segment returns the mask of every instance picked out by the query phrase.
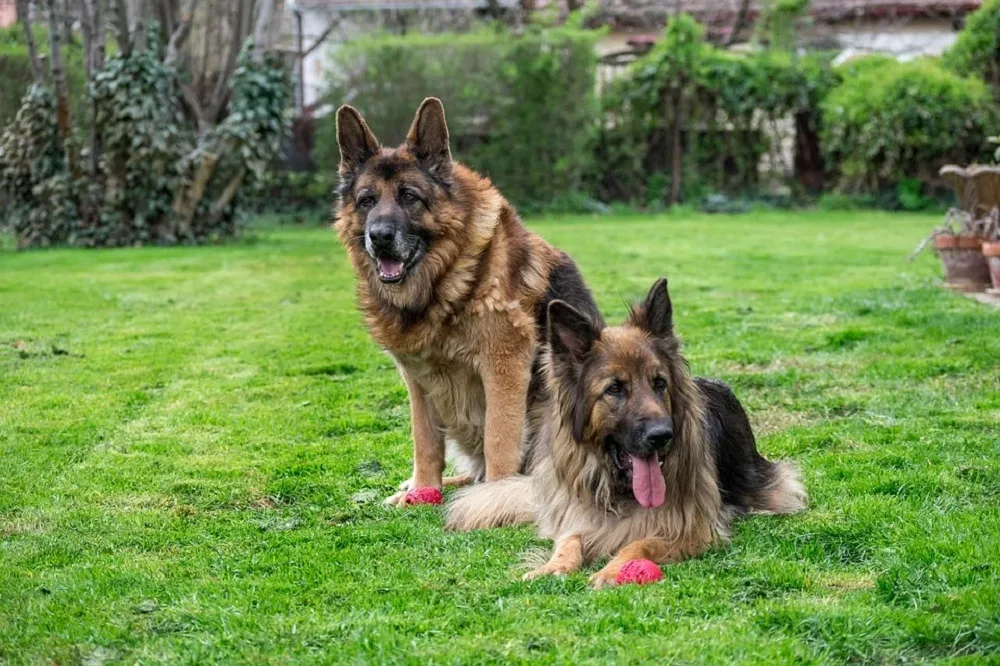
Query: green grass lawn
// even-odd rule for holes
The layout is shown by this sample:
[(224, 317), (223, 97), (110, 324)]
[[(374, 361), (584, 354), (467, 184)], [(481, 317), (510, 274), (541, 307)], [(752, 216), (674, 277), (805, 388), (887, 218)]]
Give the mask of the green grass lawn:
[(439, 508), (387, 509), (379, 501), (409, 474), (410, 449), (406, 391), (391, 362), (369, 339), (354, 307), (353, 278), (343, 252), (329, 230), (264, 227), (249, 241), (229, 247), (0, 253), (0, 663), (608, 663), (615, 660), (697, 663), (808, 663), (936, 661), (1000, 662), (1000, 312), (941, 289), (937, 260), (928, 253), (911, 265), (905, 258), (939, 216), (794, 212), (725, 217), (696, 216), (560, 218), (533, 221), (531, 227), (574, 256), (612, 322), (663, 273), (670, 277), (676, 321), (695, 372), (730, 381), (753, 418), (763, 453), (798, 462), (811, 495), (810, 511), (791, 517), (753, 517), (737, 523), (732, 544), (666, 570), (663, 584), (595, 592), (586, 588), (587, 573), (523, 584), (515, 571), (524, 551), (546, 545), (528, 527), (467, 534), (443, 533)]

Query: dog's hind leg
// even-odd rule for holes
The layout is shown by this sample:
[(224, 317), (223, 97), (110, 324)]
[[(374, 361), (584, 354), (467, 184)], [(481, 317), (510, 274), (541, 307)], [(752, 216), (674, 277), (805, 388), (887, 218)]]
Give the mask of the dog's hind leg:
[(462, 474), (464, 475), (449, 476), (443, 478), (442, 483), (443, 487), (462, 487), (471, 484), (474, 480), (473, 476), (466, 474)]
[[(462, 487), (473, 483), (475, 479), (472, 475), (464, 474), (463, 475), (447, 476), (442, 478), (442, 488), (453, 488)], [(416, 487), (411, 477), (398, 485), (398, 490), (407, 491)]]
[(582, 536), (578, 535), (573, 535), (557, 542), (553, 554), (547, 563), (525, 574), (521, 580), (530, 580), (547, 575), (565, 575), (578, 570), (584, 564)]

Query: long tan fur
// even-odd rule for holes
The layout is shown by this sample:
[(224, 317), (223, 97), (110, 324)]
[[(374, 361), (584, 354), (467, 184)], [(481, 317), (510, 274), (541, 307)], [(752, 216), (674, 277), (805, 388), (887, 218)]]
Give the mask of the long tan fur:
[[(582, 447), (574, 440), (565, 424), (554, 433), (551, 456), (543, 460), (535, 473), (534, 494), (547, 500), (538, 502), (536, 518), (541, 536), (559, 541), (573, 534), (582, 534), (586, 561), (611, 554), (633, 541), (652, 536), (659, 536), (668, 540), (676, 550), (690, 556), (702, 551), (715, 541), (728, 539), (729, 531), (717, 485), (711, 455), (704, 437), (701, 401), (688, 373), (682, 366), (673, 366), (671, 402), (682, 407), (673, 450), (664, 463), (663, 470), (667, 491), (666, 501), (656, 510), (641, 510), (637, 507), (620, 507), (611, 502), (608, 463), (595, 447)], [(560, 384), (554, 380), (551, 355), (547, 361), (551, 386), (555, 386), (557, 403), (566, 404), (570, 398), (561, 394)], [(605, 337), (615, 338), (615, 329), (605, 329)]]
[[(806, 507), (806, 492), (793, 465), (769, 462), (757, 454), (746, 414), (726, 386), (692, 379), (672, 327), (672, 312), (665, 281), (660, 281), (622, 327), (602, 328), (563, 303), (550, 305), (548, 341), (541, 355), (548, 397), (531, 416), (539, 434), (530, 478), (518, 477), (459, 492), (449, 507), (448, 526), (457, 529), (474, 529), (526, 522), (532, 514), (541, 536), (556, 542), (554, 556), (525, 577), (567, 573), (592, 560), (618, 554), (590, 580), (593, 587), (613, 585), (624, 563), (639, 555), (662, 563), (695, 556), (718, 542), (728, 540), (733, 516), (748, 510), (760, 513), (792, 513)], [(630, 493), (624, 496), (606, 441), (620, 423), (645, 422), (645, 412), (627, 412), (651, 406), (656, 414), (669, 414), (673, 427), (671, 445), (661, 457), (666, 497), (656, 508), (641, 508)], [(725, 414), (730, 427), (742, 434), (719, 445), (741, 447), (740, 469), (755, 470), (761, 485), (742, 489), (743, 504), (724, 504), (712, 441), (705, 425), (709, 408), (716, 419)], [(630, 404), (608, 396), (609, 376), (617, 383), (631, 381)], [(656, 373), (664, 387), (655, 397), (643, 384)], [(716, 404), (719, 399), (735, 402), (735, 407)]]
[[(496, 480), (518, 472), (530, 398), (530, 381), (539, 343), (536, 313), (545, 298), (552, 272), (560, 265), (573, 265), (570, 259), (525, 228), (514, 208), (487, 179), (451, 159), (443, 105), (431, 97), (420, 106), (405, 143), (395, 149), (381, 146), (357, 110), (344, 106), (338, 112), (338, 136), (341, 148), (341, 197), (335, 227), (358, 277), (358, 303), (373, 339), (393, 357), (409, 391), (414, 443), (414, 471), (407, 487), (442, 487), (446, 445), (459, 453), (474, 480)], [(408, 232), (426, 237), (426, 250), (416, 268), (400, 283), (383, 283), (365, 243), (369, 217), (383, 208), (397, 217), (406, 215)], [(412, 205), (399, 204), (400, 191), (418, 192)], [(406, 502), (406, 488), (386, 501), (400, 506)]]
[(754, 513), (769, 514), (786, 514), (795, 513), (806, 509), (808, 505), (807, 493), (797, 469), (790, 462), (777, 462), (774, 477), (761, 494), (753, 509)]
[(532, 479), (526, 476), (516, 475), (507, 478), (467, 487), (455, 493), (450, 503), (446, 523), (446, 529), (464, 531), (532, 523), (535, 513), (533, 497)]

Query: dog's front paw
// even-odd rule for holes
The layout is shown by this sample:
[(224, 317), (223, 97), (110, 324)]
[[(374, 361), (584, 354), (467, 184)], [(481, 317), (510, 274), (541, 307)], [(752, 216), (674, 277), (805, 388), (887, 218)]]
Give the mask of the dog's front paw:
[(413, 478), (411, 477), (398, 485), (398, 491), (384, 500), (383, 504), (387, 506), (403, 507), (406, 503), (405, 499), (408, 491), (413, 487)]
[(606, 567), (590, 576), (588, 584), (592, 589), (596, 590), (608, 587), (613, 587), (617, 585), (618, 570), (610, 570)]
[(384, 500), (383, 504), (387, 506), (402, 507), (406, 505), (406, 496), (409, 491), (405, 489), (399, 491), (388, 497)]
[(388, 505), (399, 507), (409, 505), (439, 505), (443, 503), (443, 495), (440, 489), (432, 487), (426, 487), (409, 490), (402, 490), (387, 498), (384, 503)]
[(557, 576), (565, 576), (573, 571), (562, 563), (554, 563), (550, 562), (526, 573), (522, 577), (522, 581), (530, 581), (540, 577), (552, 575)]

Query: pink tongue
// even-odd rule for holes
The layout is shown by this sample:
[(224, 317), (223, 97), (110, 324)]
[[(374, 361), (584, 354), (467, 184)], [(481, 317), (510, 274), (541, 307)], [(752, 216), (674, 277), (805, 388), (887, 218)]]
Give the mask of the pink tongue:
[(641, 459), (631, 455), (633, 492), (636, 499), (644, 508), (654, 508), (660, 506), (665, 501), (665, 483), (657, 456), (654, 454), (645, 459)]
[(378, 263), (379, 270), (382, 275), (386, 277), (396, 277), (403, 271), (403, 262), (398, 260), (380, 259), (379, 258)]

